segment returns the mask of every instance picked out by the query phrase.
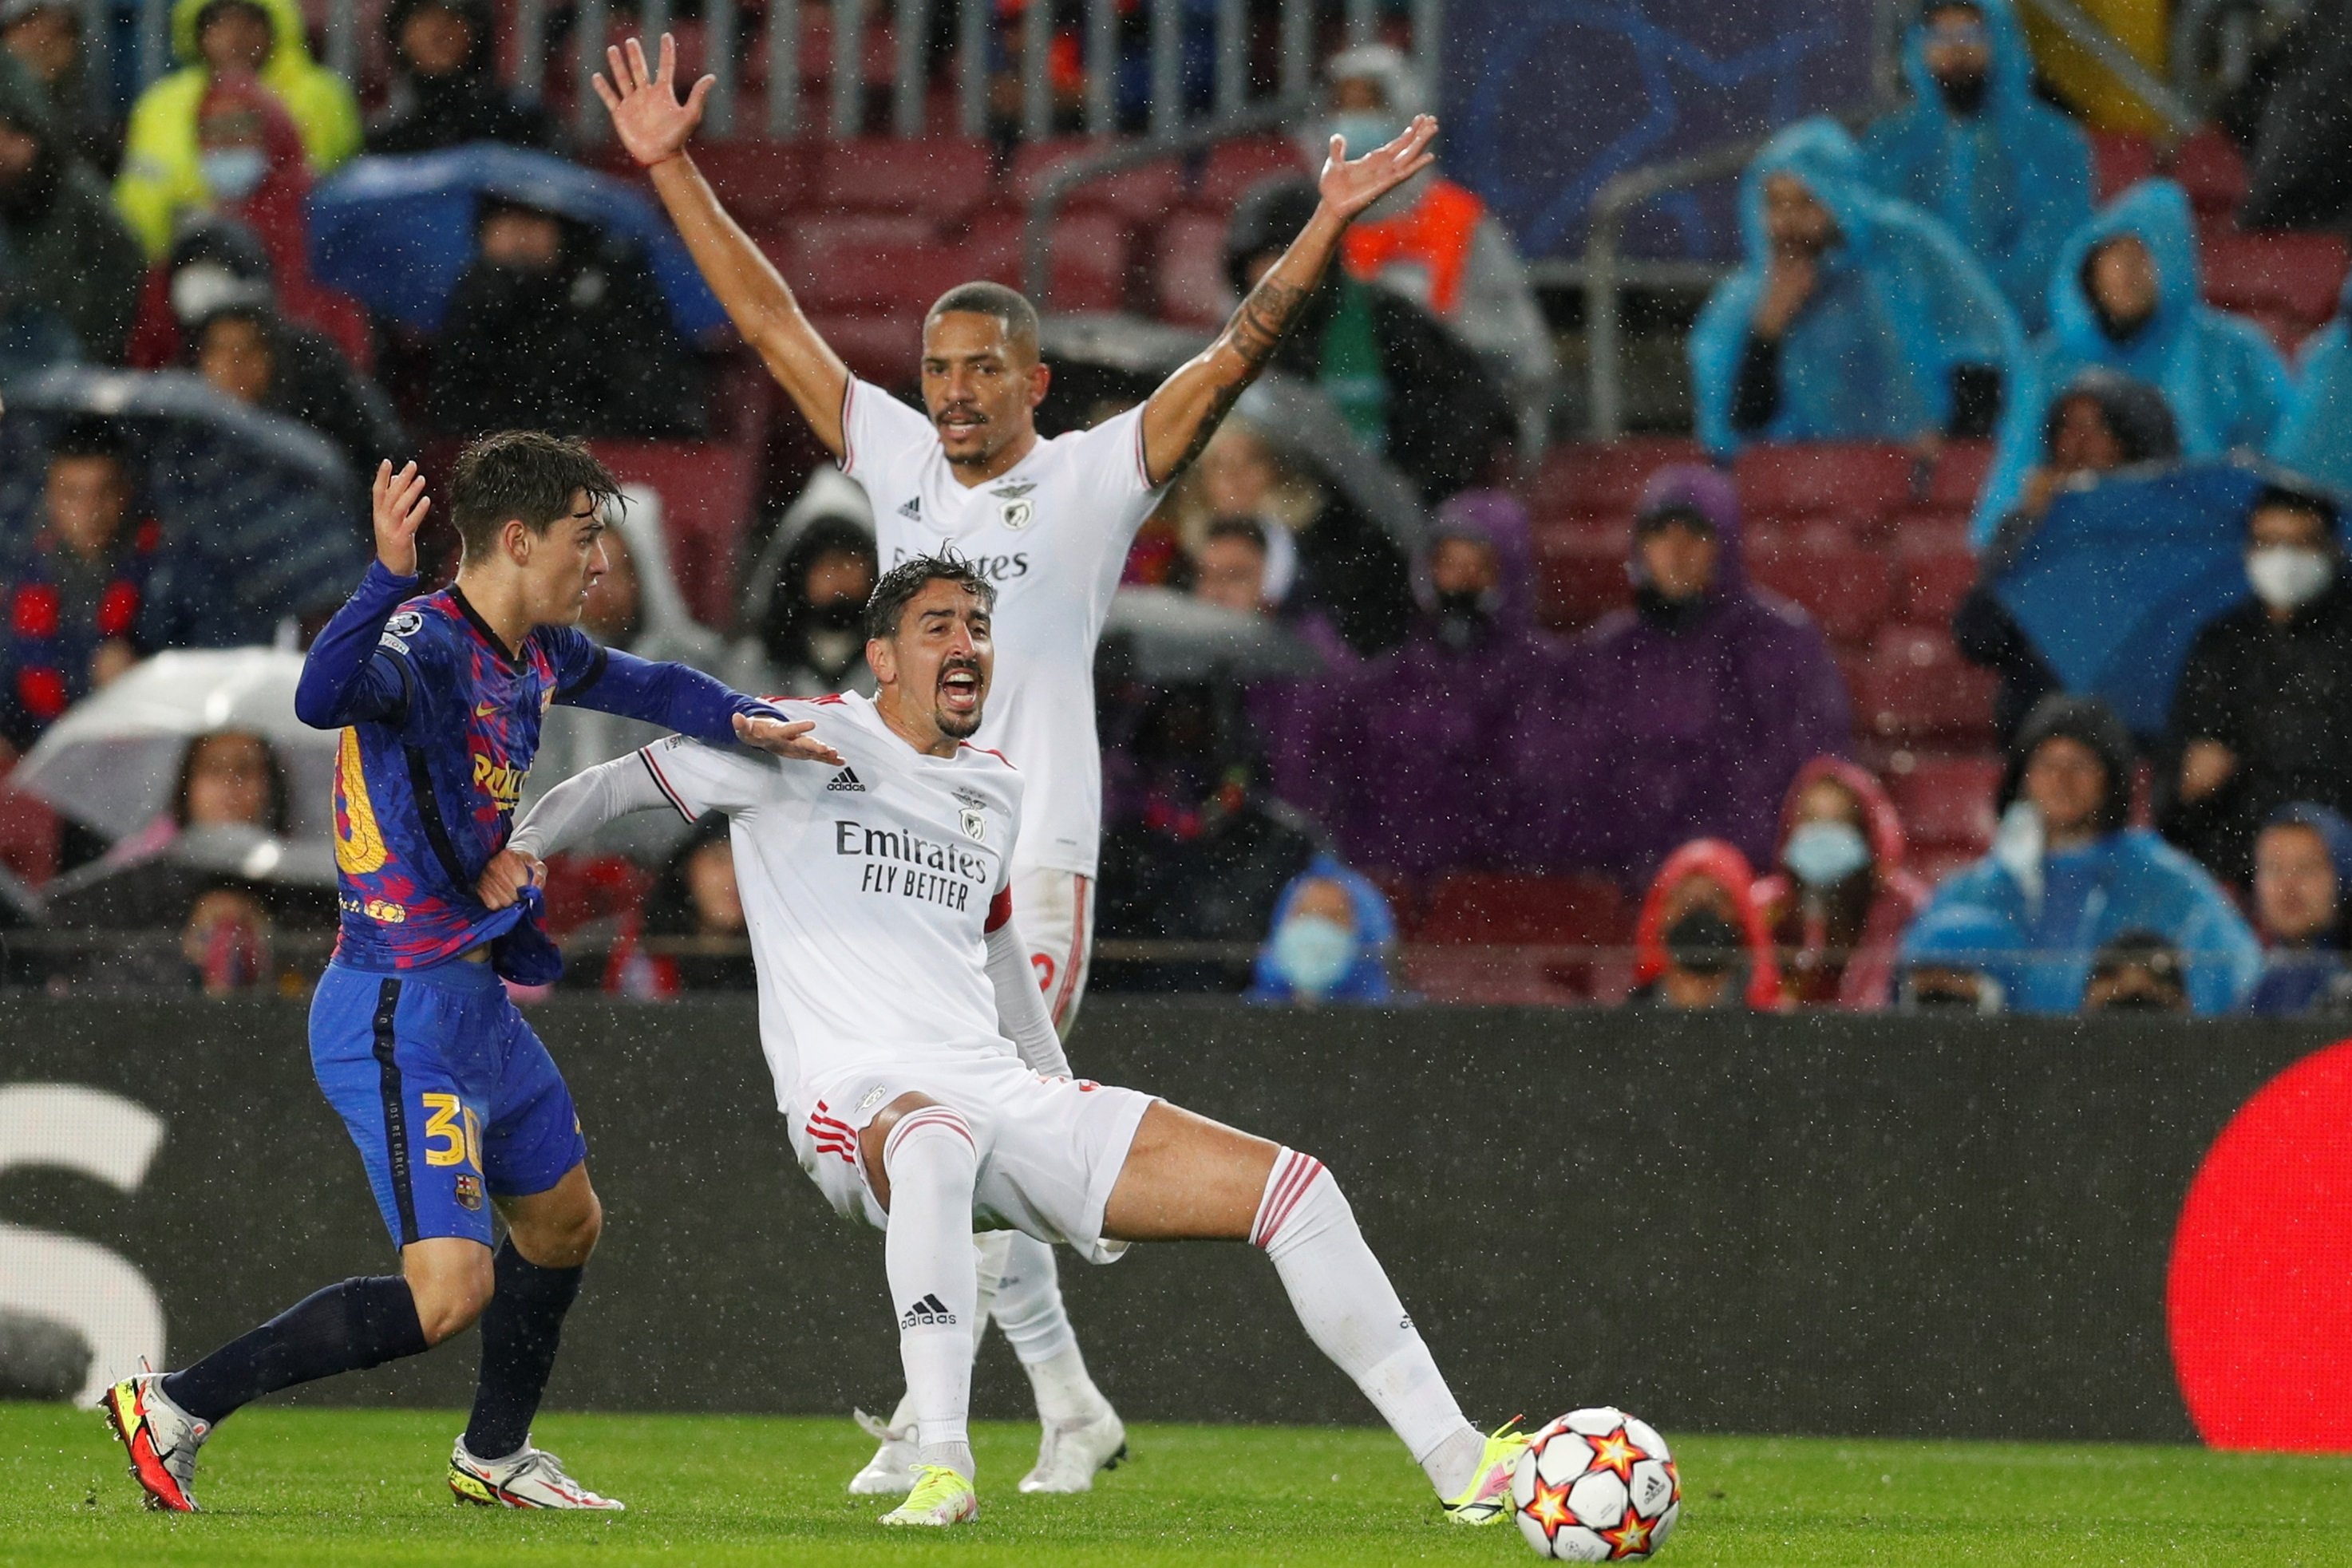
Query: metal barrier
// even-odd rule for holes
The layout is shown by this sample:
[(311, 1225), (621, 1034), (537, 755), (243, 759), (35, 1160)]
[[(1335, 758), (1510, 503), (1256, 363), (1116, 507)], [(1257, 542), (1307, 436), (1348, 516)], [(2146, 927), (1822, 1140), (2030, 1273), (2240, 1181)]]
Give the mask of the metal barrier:
[[(707, 120), (712, 136), (799, 137), (818, 122), (833, 140), (857, 136), (865, 126), (868, 0), (829, 0), (832, 59), (827, 99), (821, 106), (803, 103), (800, 4), (786, 0), (748, 9), (741, 0), (702, 0), (705, 68), (716, 78)], [(1018, 78), (1017, 135), (1028, 141), (1054, 135), (1056, 117), (1050, 59), (1056, 8), (1040, 0), (1000, 29), (994, 0), (887, 0), (894, 49), (887, 91), (889, 128), (902, 137), (926, 131), (932, 74), (929, 46), (937, 8), (953, 5), (955, 114), (959, 134), (979, 137), (991, 130), (991, 54), (1001, 47)], [(1248, 0), (1215, 0), (1210, 39), (1213, 66), (1207, 114), (1223, 120), (1266, 99), (1297, 99), (1310, 88), (1320, 13), (1328, 13), (1349, 45), (1380, 34), (1381, 0), (1285, 0), (1279, 8), (1274, 72), (1263, 80), (1254, 73)], [(99, 68), (90, 73), (94, 91), (104, 96), (117, 78), (108, 47), (127, 18), (134, 42), (133, 79), (141, 89), (173, 68), (168, 0), (79, 0)], [(1148, 131), (1172, 135), (1185, 120), (1186, 0), (1141, 0), (1147, 13)], [(1121, 0), (1085, 0), (1080, 38), (1086, 70), (1078, 128), (1094, 136), (1117, 130)], [(614, 10), (613, 0), (576, 0), (572, 28), (573, 130), (585, 141), (605, 135), (604, 116), (587, 81), (603, 65)], [(514, 0), (511, 16), (517, 83), (534, 91), (546, 89), (549, 0)], [(323, 56), (328, 66), (357, 81), (366, 60), (362, 0), (324, 0)], [(1424, 72), (1433, 71), (1445, 0), (1411, 0), (1410, 24)], [(752, 9), (758, 12), (765, 92), (754, 113), (743, 113)], [(674, 0), (637, 0), (635, 32), (653, 39), (671, 26)]]

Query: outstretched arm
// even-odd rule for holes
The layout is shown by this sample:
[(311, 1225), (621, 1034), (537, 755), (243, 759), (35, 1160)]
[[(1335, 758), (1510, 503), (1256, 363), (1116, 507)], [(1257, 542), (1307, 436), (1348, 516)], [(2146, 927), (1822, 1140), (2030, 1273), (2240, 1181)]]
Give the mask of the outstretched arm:
[(478, 880), (477, 893), (485, 906), (494, 911), (512, 904), (526, 888), (544, 881), (544, 858), (583, 841), (611, 821), (635, 811), (671, 806), (651, 773), (642, 753), (633, 753), (581, 771), (547, 792), (515, 829), (504, 848), (488, 862)]
[(388, 460), (381, 463), (373, 485), (373, 524), (377, 551), (360, 587), (319, 633), (306, 657), (295, 695), (296, 716), (313, 728), (336, 728), (357, 722), (394, 720), (405, 712), (409, 698), (407, 679), (390, 659), (376, 657), (389, 616), (418, 588), (416, 534), (429, 508), (425, 480), (413, 461), (395, 475)]
[(648, 171), (653, 185), (705, 279), (747, 341), (786, 391), (824, 446), (838, 459), (845, 450), (842, 408), (851, 375), (844, 362), (815, 331), (781, 276), (724, 209), (686, 150), (715, 78), (707, 75), (695, 84), (682, 103), (676, 95), (676, 42), (667, 33), (660, 40), (658, 71), (650, 71), (638, 39), (607, 51), (611, 79), (601, 74), (593, 79), (625, 148)]
[(1427, 150), (1438, 129), (1435, 118), (1423, 114), (1395, 140), (1360, 159), (1348, 161), (1343, 139), (1335, 135), (1318, 184), (1322, 201), (1310, 221), (1276, 265), (1258, 280), (1212, 346), (1171, 375), (1148, 401), (1142, 420), (1147, 476), (1154, 486), (1166, 484), (1199, 455), (1235, 402), (1265, 368), (1332, 261), (1348, 225), (1370, 205), (1435, 161)]

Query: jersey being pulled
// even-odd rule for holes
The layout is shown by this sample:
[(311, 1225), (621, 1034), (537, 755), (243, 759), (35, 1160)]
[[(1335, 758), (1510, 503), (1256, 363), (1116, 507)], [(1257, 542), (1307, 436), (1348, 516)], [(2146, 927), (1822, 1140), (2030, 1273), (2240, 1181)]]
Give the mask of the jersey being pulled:
[(515, 927), (525, 913), (522, 904), (493, 915), (474, 895), (480, 872), (509, 838), (513, 810), (537, 750), (542, 714), (559, 695), (595, 683), (604, 669), (604, 650), (572, 626), (541, 626), (530, 632), (514, 658), (454, 587), (405, 601), (385, 623), (375, 652), (399, 673), (407, 698), (397, 720), (358, 722), (341, 730), (333, 800), (341, 920), (335, 956), (339, 962), (372, 969), (403, 969), (439, 963)]
[(1041, 441), (1018, 465), (993, 481), (969, 488), (956, 480), (929, 417), (869, 383), (853, 381), (844, 404), (844, 472), (869, 495), (883, 568), (948, 545), (980, 568), (999, 592), (992, 626), (996, 653), (992, 687), (978, 743), (1001, 751), (1021, 768), (1029, 788), (1020, 864), (1095, 875), (1101, 831), (1101, 772), (1093, 676), (1097, 645), (1135, 532), (1161, 498), (1146, 473), (1139, 407), (1088, 430)]
[(1022, 820), (1023, 778), (1000, 755), (968, 744), (948, 758), (921, 754), (887, 727), (868, 700), (855, 694), (807, 701), (771, 699), (789, 721), (814, 720), (814, 737), (843, 755), (840, 769), (672, 737), (639, 753), (667, 798), (690, 821), (714, 810), (727, 812), (742, 904), (757, 965), (761, 1040), (782, 1109), (799, 1085), (869, 1062), (1009, 1054), (986, 965), (985, 933), (1010, 917), (1009, 863)]

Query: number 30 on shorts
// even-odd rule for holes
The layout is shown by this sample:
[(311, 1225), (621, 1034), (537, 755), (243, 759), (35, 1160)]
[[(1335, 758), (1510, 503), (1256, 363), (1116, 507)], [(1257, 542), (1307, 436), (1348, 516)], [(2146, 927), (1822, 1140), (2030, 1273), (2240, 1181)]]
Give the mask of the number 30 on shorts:
[(482, 1169), (479, 1123), (474, 1112), (463, 1106), (457, 1095), (445, 1092), (425, 1092), (419, 1097), (428, 1117), (425, 1128), (426, 1165), (438, 1167), (463, 1164), (478, 1172)]

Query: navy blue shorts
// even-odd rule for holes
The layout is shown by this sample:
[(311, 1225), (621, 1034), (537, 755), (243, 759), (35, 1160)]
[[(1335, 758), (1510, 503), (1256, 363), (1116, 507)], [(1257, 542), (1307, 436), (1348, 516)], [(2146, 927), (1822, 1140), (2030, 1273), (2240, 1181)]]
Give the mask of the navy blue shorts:
[(585, 1156), (585, 1142), (572, 1096), (546, 1048), (518, 1010), (489, 965), (453, 960), (426, 969), (388, 973), (330, 965), (316, 988), (309, 1024), (314, 1075), (359, 1148), (381, 1213), (396, 1247), (441, 1236), (491, 1240), (491, 1197), (520, 1197), (548, 1190)]

